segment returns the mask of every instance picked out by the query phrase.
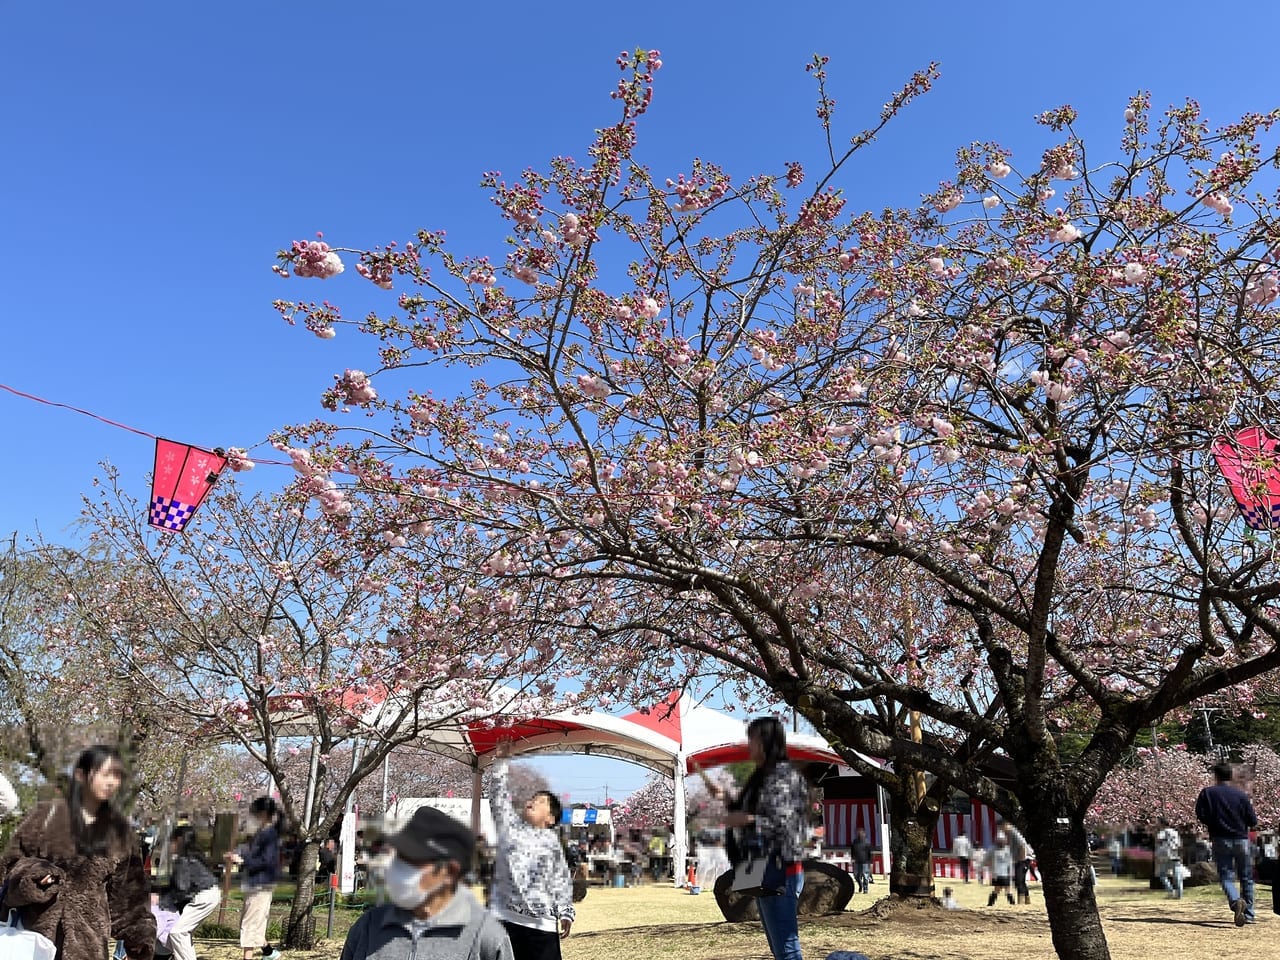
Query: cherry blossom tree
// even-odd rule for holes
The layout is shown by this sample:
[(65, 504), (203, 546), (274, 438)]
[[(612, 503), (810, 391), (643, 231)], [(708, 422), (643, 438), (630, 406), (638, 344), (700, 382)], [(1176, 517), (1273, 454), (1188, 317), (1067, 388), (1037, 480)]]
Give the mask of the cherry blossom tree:
[[(1188, 750), (1181, 744), (1165, 749), (1137, 748), (1132, 760), (1115, 767), (1097, 792), (1090, 807), (1090, 819), (1100, 823), (1150, 826), (1161, 816), (1176, 825), (1196, 825), (1195, 802), (1200, 789), (1213, 783), (1212, 767), (1218, 760)], [(1239, 761), (1233, 764), (1236, 772), (1234, 782), (1249, 793), (1261, 826), (1270, 829), (1280, 822), (1280, 756), (1267, 745), (1252, 744), (1244, 747)]]
[[(644, 167), (636, 150), (661, 58), (643, 51), (619, 57), (619, 120), (597, 132), (583, 164), (562, 156), (544, 172), (484, 177), (508, 234), (503, 258), (450, 252), (441, 233), (424, 229), (409, 243), (356, 250), (309, 240), (279, 254), (278, 272), (327, 279), (354, 255), (357, 274), (388, 292), (388, 308), (351, 323), (331, 302), (278, 301), (280, 314), (327, 339), (347, 325), (378, 340), (379, 370), (346, 369), (321, 399), (331, 418), (281, 435), (324, 469), (350, 477), (348, 524), (371, 537), (430, 521), (479, 564), (471, 571), (510, 621), (587, 652), (594, 688), (621, 700), (673, 673), (712, 673), (771, 690), (799, 711), (859, 770), (863, 753), (890, 762), (878, 775), (898, 794), (928, 792), (920, 769), (992, 805), (1023, 827), (1040, 857), (1055, 948), (1064, 959), (1109, 957), (1089, 878), (1085, 817), (1095, 794), (1144, 728), (1172, 711), (1228, 689), (1246, 701), (1255, 682), (1280, 664), (1279, 576), (1269, 535), (1244, 529), (1207, 453), (1212, 437), (1273, 416), (1280, 385), (1276, 205), (1259, 176), (1275, 155), (1272, 112), (1212, 129), (1193, 101), (1158, 114), (1141, 93), (1124, 105), (1114, 160), (1082, 142), (1070, 106), (1041, 114), (1043, 148), (1024, 161), (996, 142), (961, 147), (954, 172), (912, 209), (854, 212), (841, 190), (849, 158), (937, 77), (930, 67), (889, 100), (877, 125), (845, 140), (837, 131), (823, 57), (812, 61), (826, 162), (813, 171), (793, 162), (741, 182), (707, 159), (665, 177)], [(1003, 793), (974, 759), (997, 749), (1015, 764), (1016, 788)], [(436, 395), (434, 369), (472, 370), (470, 386)]]
[(1132, 761), (1120, 764), (1113, 769), (1096, 793), (1090, 807), (1090, 822), (1115, 826), (1129, 825), (1151, 827), (1161, 816), (1178, 826), (1196, 824), (1195, 802), (1201, 788), (1210, 784), (1212, 760), (1178, 745), (1167, 749), (1137, 748)]
[(296, 458), (300, 481), (277, 496), (248, 498), (225, 480), (202, 506), (198, 522), (181, 537), (157, 533), (146, 526), (147, 508), (123, 490), (112, 470), (84, 506), (91, 552), (110, 558), (119, 576), (105, 576), (68, 595), (80, 613), (80, 627), (108, 661), (126, 672), (147, 702), (158, 704), (171, 736), (192, 746), (230, 743), (270, 779), (289, 825), (304, 842), (299, 886), (284, 939), (294, 946), (310, 945), (314, 937), (311, 886), (319, 843), (329, 834), (358, 785), (379, 774), (384, 757), (435, 730), (488, 715), (497, 689), (540, 675), (550, 662), (528, 646), (512, 644), (492, 621), (489, 606), (448, 568), (418, 554), (411, 565), (389, 539), (357, 542), (307, 504), (316, 493), (331, 516), (341, 516), (341, 496), (315, 480), (304, 458)]
[(165, 751), (165, 740), (149, 738), (156, 725), (148, 703), (139, 701), (127, 675), (99, 649), (85, 642), (77, 611), (65, 602), (66, 583), (88, 584), (101, 573), (97, 561), (83, 561), (67, 549), (33, 544), (21, 549), (15, 534), (0, 554), (0, 725), (3, 729), (2, 753), (36, 773), (45, 785), (61, 788), (65, 774), (81, 750), (93, 742), (116, 745), (135, 770), (124, 791), (124, 802), (131, 805), (146, 780), (138, 774)]
[(656, 774), (650, 776), (642, 786), (623, 799), (620, 805), (615, 807), (612, 814), (615, 830), (622, 834), (635, 830), (651, 830), (666, 828), (672, 823), (674, 814), (674, 782), (671, 778)]
[(1267, 745), (1254, 744), (1244, 747), (1240, 764), (1236, 765), (1241, 787), (1249, 791), (1261, 829), (1280, 830), (1280, 754)]

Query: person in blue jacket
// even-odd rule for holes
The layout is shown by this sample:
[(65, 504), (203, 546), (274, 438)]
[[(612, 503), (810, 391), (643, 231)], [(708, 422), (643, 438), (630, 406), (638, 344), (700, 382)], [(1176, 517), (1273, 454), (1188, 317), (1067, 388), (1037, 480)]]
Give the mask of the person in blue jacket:
[(272, 798), (264, 796), (256, 799), (249, 806), (249, 817), (255, 829), (249, 843), (239, 851), (226, 854), (228, 860), (241, 866), (243, 899), (240, 939), (244, 960), (255, 960), (260, 957), (270, 960), (279, 960), (280, 953), (269, 945), (266, 934), (274, 887), (279, 878), (280, 868), (280, 844), (278, 822), (278, 806)]

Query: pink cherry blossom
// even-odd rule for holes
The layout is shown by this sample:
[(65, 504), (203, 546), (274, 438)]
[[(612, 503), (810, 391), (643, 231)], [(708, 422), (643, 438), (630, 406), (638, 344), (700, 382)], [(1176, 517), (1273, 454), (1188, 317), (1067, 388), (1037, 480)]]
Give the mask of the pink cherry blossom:
[(1069, 222), (1067, 222), (1050, 233), (1050, 238), (1056, 242), (1069, 243), (1073, 242), (1081, 238), (1082, 233), (1076, 226)]
[(1001, 202), (1002, 202), (1000, 197), (996, 195), (990, 195), (982, 199), (982, 204), (985, 209), (990, 210), (1000, 206)]
[(1212, 192), (1205, 195), (1201, 198), (1204, 205), (1217, 212), (1224, 217), (1230, 217), (1234, 209), (1233, 204), (1229, 201), (1225, 195), (1219, 192)]
[(337, 379), (337, 391), (347, 403), (358, 406), (364, 406), (376, 400), (378, 396), (367, 374), (359, 370), (347, 369), (341, 377)]
[(292, 245), (292, 261), (294, 273), (297, 277), (327, 279), (342, 273), (344, 266), (338, 254), (332, 251), (327, 243), (317, 240), (315, 241), (294, 241)]
[(1123, 267), (1123, 274), (1125, 282), (1131, 284), (1140, 284), (1147, 278), (1147, 269), (1142, 263), (1136, 262), (1130, 262)]
[(934, 202), (934, 209), (939, 213), (946, 213), (955, 209), (961, 204), (963, 197), (959, 191), (951, 191), (942, 196)]
[(255, 465), (253, 461), (244, 449), (236, 447), (229, 447), (227, 450), (227, 465), (233, 472), (246, 472), (253, 469)]

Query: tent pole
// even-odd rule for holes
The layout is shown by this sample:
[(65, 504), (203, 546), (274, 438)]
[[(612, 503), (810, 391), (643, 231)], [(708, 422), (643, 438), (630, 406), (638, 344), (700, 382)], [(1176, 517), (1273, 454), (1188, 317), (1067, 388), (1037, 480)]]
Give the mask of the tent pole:
[(673, 767), (674, 791), (674, 816), (672, 844), (673, 872), (673, 883), (677, 888), (684, 885), (686, 858), (688, 854), (687, 843), (687, 823), (685, 777), (686, 764), (683, 752), (678, 752)]
[(302, 826), (304, 833), (310, 830), (312, 824), (319, 760), (319, 753), (316, 739), (312, 737), (310, 752), (308, 775), (304, 800), (304, 808)]
[(482, 830), (482, 774), (478, 756), (473, 762), (473, 779), (471, 805), (471, 827), (475, 837), (480, 838)]
[(877, 816), (881, 839), (882, 869), (885, 876), (891, 874), (890, 851), (890, 836), (889, 810), (887, 800), (887, 793), (883, 787), (877, 785)]

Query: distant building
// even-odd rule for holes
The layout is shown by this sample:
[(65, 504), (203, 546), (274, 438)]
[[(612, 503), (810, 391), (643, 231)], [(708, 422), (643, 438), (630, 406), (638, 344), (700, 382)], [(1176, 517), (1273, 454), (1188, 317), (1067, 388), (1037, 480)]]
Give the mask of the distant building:
[[(421, 807), (431, 807), (441, 811), (470, 828), (472, 821), (472, 799), (468, 797), (428, 797), (401, 799), (391, 805), (384, 818), (384, 831), (393, 832), (410, 819), (415, 811)], [(495, 823), (487, 798), (480, 806), (481, 818), (480, 833), (489, 844), (496, 844), (497, 837)]]

